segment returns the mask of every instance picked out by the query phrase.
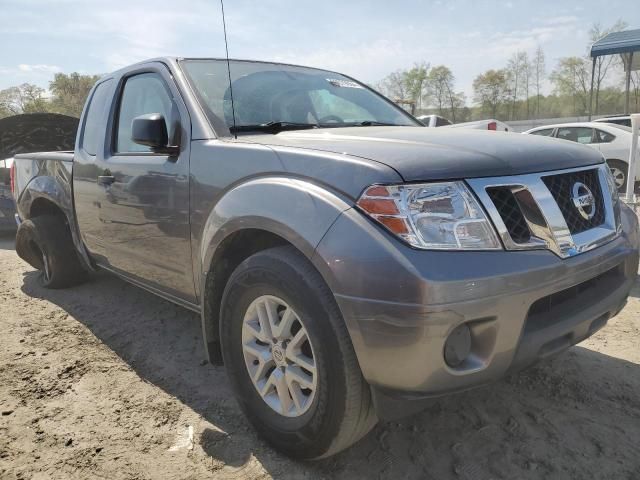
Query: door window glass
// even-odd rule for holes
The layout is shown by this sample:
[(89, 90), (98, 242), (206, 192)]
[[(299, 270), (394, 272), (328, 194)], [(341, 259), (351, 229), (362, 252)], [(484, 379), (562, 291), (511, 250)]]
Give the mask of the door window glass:
[(615, 138), (615, 136), (609, 133), (602, 130), (597, 129), (595, 130), (596, 134), (596, 139), (598, 143), (608, 143), (612, 142)]
[(127, 79), (122, 93), (117, 125), (116, 152), (147, 152), (151, 151), (150, 147), (132, 142), (132, 123), (135, 118), (141, 115), (155, 113), (161, 114), (167, 123), (167, 131), (175, 108), (169, 92), (160, 76), (154, 73), (147, 73), (134, 76)]
[(543, 129), (530, 132), (530, 134), (542, 136), (551, 136), (553, 129), (551, 128), (547, 129)]
[(572, 141), (583, 144), (587, 144), (592, 143), (592, 137), (593, 132), (591, 128), (583, 127), (563, 127), (558, 130), (557, 137), (563, 139)]

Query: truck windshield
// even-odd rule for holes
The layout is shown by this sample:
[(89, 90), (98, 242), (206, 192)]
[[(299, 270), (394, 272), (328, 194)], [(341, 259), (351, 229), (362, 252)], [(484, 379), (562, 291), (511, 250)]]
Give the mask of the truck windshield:
[(401, 109), (360, 83), (337, 73), (309, 68), (277, 64), (231, 60), (230, 66), (235, 115), (235, 126), (234, 130), (229, 80), (226, 60), (181, 60), (181, 66), (215, 130), (228, 129), (233, 132), (256, 132), (277, 133), (283, 130), (332, 127), (387, 125), (418, 126), (417, 122)]

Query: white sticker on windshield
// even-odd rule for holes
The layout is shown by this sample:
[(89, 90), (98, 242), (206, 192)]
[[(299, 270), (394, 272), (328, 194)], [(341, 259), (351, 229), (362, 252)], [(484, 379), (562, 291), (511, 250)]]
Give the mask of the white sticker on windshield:
[(362, 86), (357, 83), (353, 81), (337, 79), (325, 79), (335, 87), (352, 88), (363, 88)]

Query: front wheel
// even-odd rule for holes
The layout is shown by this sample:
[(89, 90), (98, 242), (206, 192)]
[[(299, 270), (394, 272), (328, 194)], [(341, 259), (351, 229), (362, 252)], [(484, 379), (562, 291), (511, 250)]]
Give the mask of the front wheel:
[(260, 435), (281, 451), (295, 458), (314, 459), (330, 456), (346, 448), (364, 436), (376, 423), (369, 388), (362, 376), (343, 320), (330, 290), (307, 259), (292, 247), (278, 247), (257, 253), (243, 262), (233, 273), (223, 294), (220, 332), (223, 357), (234, 390), (241, 407)]
[(619, 160), (608, 160), (607, 163), (615, 182), (617, 188), (619, 193), (624, 193), (626, 190), (627, 180), (628, 164)]

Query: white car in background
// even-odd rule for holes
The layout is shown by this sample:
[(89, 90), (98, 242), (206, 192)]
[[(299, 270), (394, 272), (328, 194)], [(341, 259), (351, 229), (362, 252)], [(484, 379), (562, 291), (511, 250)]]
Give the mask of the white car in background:
[(617, 115), (615, 116), (610, 116), (601, 118), (594, 120), (594, 122), (601, 123), (607, 123), (629, 127), (631, 127), (631, 115)]
[[(522, 133), (543, 136), (547, 136), (579, 143), (589, 146), (600, 151), (605, 158), (610, 168), (619, 191), (624, 192), (626, 188), (629, 155), (631, 144), (631, 129), (625, 126), (609, 124), (604, 122), (579, 122), (544, 126), (531, 129)], [(638, 188), (640, 177), (640, 154), (636, 163), (635, 182), (635, 187)]]

